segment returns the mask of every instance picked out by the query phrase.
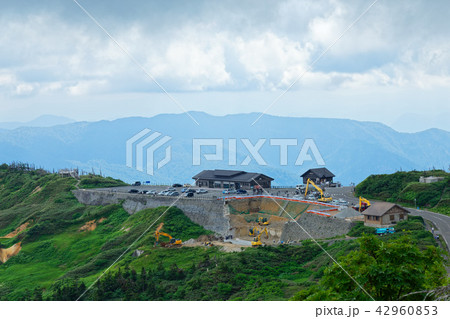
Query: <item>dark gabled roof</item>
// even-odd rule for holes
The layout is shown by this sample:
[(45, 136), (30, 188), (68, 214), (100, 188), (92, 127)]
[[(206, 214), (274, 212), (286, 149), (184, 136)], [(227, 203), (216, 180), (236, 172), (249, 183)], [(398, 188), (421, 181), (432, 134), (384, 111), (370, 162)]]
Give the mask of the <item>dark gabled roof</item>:
[(198, 180), (198, 179), (205, 180), (218, 180), (222, 181), (245, 182), (250, 182), (254, 179), (256, 180), (261, 177), (268, 179), (272, 181), (274, 179), (266, 175), (259, 173), (252, 173), (243, 171), (223, 170), (204, 170), (193, 177), (193, 179)]
[(320, 178), (324, 178), (335, 177), (335, 175), (326, 168), (313, 168), (315, 169), (310, 169), (301, 175), (301, 177), (303, 177), (310, 172), (314, 173), (314, 174)]
[(214, 176), (229, 177), (230, 177), (245, 173), (244, 171), (226, 170), (217, 170), (217, 169), (212, 172), (214, 172)]
[(396, 206), (405, 211), (405, 213), (409, 213), (409, 211), (393, 203), (383, 202), (374, 202), (361, 214), (365, 215), (378, 216), (382, 216), (388, 212), (391, 209)]

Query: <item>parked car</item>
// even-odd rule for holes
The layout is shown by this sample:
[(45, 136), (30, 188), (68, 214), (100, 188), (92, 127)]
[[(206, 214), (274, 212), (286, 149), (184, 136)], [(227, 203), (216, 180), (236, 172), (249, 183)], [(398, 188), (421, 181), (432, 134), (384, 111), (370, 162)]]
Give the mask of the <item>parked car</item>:
[(143, 190), (139, 193), (142, 194), (146, 194), (149, 192), (147, 190)]
[(199, 189), (196, 191), (199, 195), (200, 194), (208, 193), (208, 191), (204, 189)]
[(174, 192), (170, 192), (166, 195), (169, 196), (178, 196), (181, 194), (179, 192), (175, 191)]
[(158, 193), (154, 190), (150, 190), (146, 193), (149, 195), (155, 195)]
[(130, 189), (128, 193), (139, 193), (139, 190), (135, 189)]
[(184, 187), (184, 188), (181, 189), (181, 192), (184, 193), (188, 190), (188, 189)]
[(158, 193), (158, 195), (165, 196), (170, 192), (167, 191), (162, 191)]
[(176, 189), (172, 187), (165, 190), (166, 191), (171, 192), (176, 191)]
[(131, 186), (141, 186), (141, 182), (137, 181)]
[(176, 183), (171, 186), (173, 187), (182, 187), (182, 185), (178, 183)]
[(193, 197), (194, 196), (194, 192), (187, 192), (187, 194), (186, 192), (184, 196), (187, 197)]
[(187, 183), (182, 186), (188, 188), (192, 186), (193, 185)]
[(236, 194), (237, 192), (236, 190), (230, 189), (226, 189), (225, 191), (224, 189), (222, 193), (225, 194)]
[(243, 189), (239, 189), (235, 191), (237, 192), (235, 193), (240, 194), (247, 194), (247, 191)]
[(189, 189), (185, 192), (188, 193), (196, 193), (196, 190), (194, 189)]

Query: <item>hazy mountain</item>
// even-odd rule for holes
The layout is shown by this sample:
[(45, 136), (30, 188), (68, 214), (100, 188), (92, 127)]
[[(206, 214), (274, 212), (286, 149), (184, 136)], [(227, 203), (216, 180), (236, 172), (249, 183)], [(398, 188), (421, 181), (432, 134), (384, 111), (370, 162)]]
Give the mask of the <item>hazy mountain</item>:
[[(48, 169), (70, 167), (78, 167), (86, 171), (92, 170), (128, 181), (141, 180), (149, 180), (153, 183), (192, 182), (192, 176), (204, 169), (223, 168), (261, 172), (273, 177), (277, 185), (294, 185), (300, 181), (299, 175), (309, 168), (318, 166), (312, 155), (312, 161), (305, 161), (301, 167), (294, 164), (305, 139), (312, 138), (317, 146), (328, 168), (336, 175), (336, 179), (346, 184), (360, 181), (371, 174), (394, 172), (398, 170), (427, 169), (434, 167), (448, 169), (450, 162), (450, 132), (434, 129), (416, 133), (400, 133), (380, 123), (338, 119), (296, 118), (264, 116), (253, 126), (251, 125), (258, 114), (242, 114), (223, 116), (214, 116), (204, 113), (191, 113), (201, 125), (197, 125), (185, 114), (164, 114), (149, 118), (125, 118), (113, 121), (81, 122), (46, 128), (25, 127), (12, 130), (0, 131), (0, 162), (22, 161), (33, 163)], [(172, 138), (165, 146), (158, 149), (155, 153), (155, 163), (164, 158), (166, 145), (172, 147), (172, 158), (170, 162), (150, 176), (125, 166), (126, 160), (126, 141), (145, 128), (157, 131)], [(193, 165), (192, 156), (193, 138), (206, 138), (223, 139), (224, 151), (222, 161), (207, 161), (202, 157), (200, 166)], [(240, 139), (249, 139), (253, 145), (260, 139), (266, 139), (259, 152), (268, 165), (258, 165), (253, 158), (248, 166), (240, 165), (249, 153)], [(280, 146), (270, 145), (270, 140), (282, 138), (298, 139), (298, 145), (288, 147), (288, 166), (280, 165)], [(230, 139), (237, 139), (237, 165), (229, 165), (229, 156), (228, 147)], [(202, 147), (202, 154), (214, 152), (213, 147)]]
[(387, 122), (391, 127), (400, 132), (409, 132), (409, 133), (422, 131), (428, 128), (432, 127), (441, 129), (446, 130), (450, 130), (450, 113), (445, 113), (435, 114), (421, 115), (423, 114), (410, 113), (404, 114), (400, 117), (390, 122)]
[(74, 120), (66, 117), (50, 115), (43, 115), (33, 120), (28, 122), (0, 122), (0, 129), (15, 129), (21, 127), (48, 127), (67, 124), (75, 122)]

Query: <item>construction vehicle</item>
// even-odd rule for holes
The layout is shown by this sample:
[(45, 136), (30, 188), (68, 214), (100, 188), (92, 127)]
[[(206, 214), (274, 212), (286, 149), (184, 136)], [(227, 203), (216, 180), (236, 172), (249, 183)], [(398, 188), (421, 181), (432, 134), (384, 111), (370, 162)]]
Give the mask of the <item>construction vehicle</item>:
[(359, 212), (363, 212), (365, 210), (371, 205), (370, 201), (360, 196), (359, 199), (359, 205), (358, 210)]
[(254, 238), (251, 244), (252, 244), (252, 247), (262, 246), (264, 244), (261, 241), (261, 236), (264, 232), (266, 234), (266, 238), (270, 237), (268, 235), (268, 233), (267, 228), (263, 228), (265, 229), (259, 233), (257, 237)]
[(157, 228), (155, 232), (155, 237), (156, 239), (155, 246), (159, 244), (159, 238), (161, 235), (166, 237), (169, 239), (169, 243), (165, 244), (165, 246), (180, 246), (182, 245), (182, 241), (179, 239), (175, 239), (170, 235), (167, 233), (161, 231), (162, 227), (163, 227), (164, 223), (161, 223)]
[(257, 228), (255, 225), (254, 227), (249, 229), (249, 236), (255, 236), (259, 233)]
[(305, 197), (307, 196), (309, 185), (310, 184), (319, 192), (320, 196), (318, 199), (318, 201), (323, 202), (330, 202), (332, 201), (332, 197), (324, 197), (324, 193), (322, 189), (319, 187), (312, 181), (308, 178), (305, 191)]
[(263, 226), (269, 225), (269, 221), (268, 218), (264, 217), (259, 217), (258, 221), (258, 225)]

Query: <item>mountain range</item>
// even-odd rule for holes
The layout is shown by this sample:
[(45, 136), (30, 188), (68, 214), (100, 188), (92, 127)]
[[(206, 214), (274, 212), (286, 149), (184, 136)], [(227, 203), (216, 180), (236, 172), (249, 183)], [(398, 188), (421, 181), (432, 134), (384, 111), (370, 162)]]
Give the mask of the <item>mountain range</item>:
[[(0, 163), (16, 161), (31, 163), (49, 170), (75, 167), (88, 172), (100, 173), (127, 181), (149, 181), (153, 184), (182, 183), (192, 182), (192, 176), (204, 169), (229, 169), (263, 173), (275, 179), (273, 185), (294, 185), (301, 182), (300, 175), (309, 168), (325, 166), (336, 175), (335, 180), (344, 184), (357, 183), (372, 174), (392, 173), (399, 170), (423, 170), (434, 168), (448, 169), (450, 162), (450, 132), (438, 129), (431, 129), (416, 133), (400, 133), (381, 123), (339, 119), (282, 117), (265, 115), (252, 126), (258, 114), (252, 113), (215, 116), (200, 112), (190, 112), (198, 122), (199, 126), (186, 114), (161, 114), (150, 118), (138, 117), (124, 118), (111, 121), (77, 122), (47, 127), (20, 127), (12, 129), (0, 129)], [(172, 139), (154, 152), (156, 164), (166, 157), (166, 147), (170, 146), (171, 160), (159, 169), (155, 166), (154, 174), (150, 175), (126, 166), (126, 141), (145, 129), (150, 129), (150, 133), (135, 141), (138, 143), (155, 131), (161, 133), (157, 140), (167, 135)], [(200, 165), (193, 165), (193, 139), (206, 139), (223, 145), (222, 160), (207, 160), (204, 155), (215, 152), (214, 146), (202, 146), (201, 151)], [(310, 147), (303, 149), (310, 158), (299, 165), (295, 164), (305, 141), (313, 142), (323, 159), (322, 163)], [(280, 139), (289, 139), (288, 144), (298, 143), (288, 146), (287, 165), (282, 165)], [(265, 163), (258, 163), (247, 147), (253, 145), (260, 145), (258, 152)], [(236, 161), (229, 159), (236, 143)], [(144, 152), (143, 163), (148, 162)]]
[(75, 122), (75, 120), (66, 117), (50, 115), (43, 115), (31, 121), (25, 122), (0, 122), (0, 129), (13, 129), (21, 127), (48, 127), (67, 124)]

